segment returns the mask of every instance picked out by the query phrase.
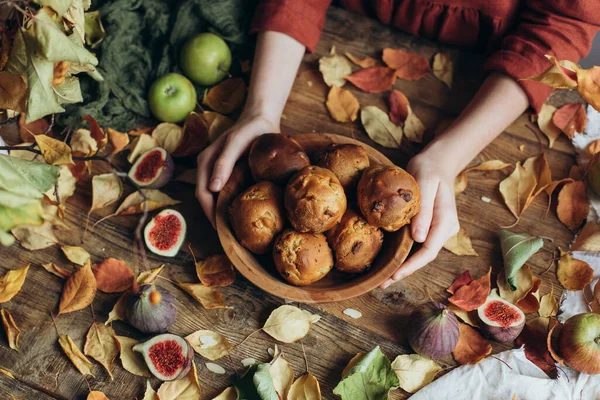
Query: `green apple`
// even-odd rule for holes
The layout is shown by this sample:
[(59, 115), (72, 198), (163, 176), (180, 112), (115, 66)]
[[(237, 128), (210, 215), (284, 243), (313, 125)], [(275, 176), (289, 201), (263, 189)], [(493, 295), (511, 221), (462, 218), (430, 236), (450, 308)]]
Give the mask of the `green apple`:
[(197, 103), (196, 91), (192, 82), (182, 75), (175, 73), (169, 73), (156, 80), (149, 89), (148, 99), (150, 108), (155, 118), (161, 121), (177, 123), (183, 121), (191, 111), (193, 111)]
[(585, 313), (573, 316), (566, 321), (559, 335), (559, 352), (566, 362), (568, 366), (580, 372), (588, 374), (600, 374), (600, 314), (590, 313)]
[(203, 86), (211, 86), (217, 83), (223, 79), (228, 75), (232, 59), (230, 49), (224, 40), (215, 34), (209, 33), (202, 33), (192, 38), (185, 43), (182, 49), (180, 57), (180, 67), (186, 76), (193, 81)]

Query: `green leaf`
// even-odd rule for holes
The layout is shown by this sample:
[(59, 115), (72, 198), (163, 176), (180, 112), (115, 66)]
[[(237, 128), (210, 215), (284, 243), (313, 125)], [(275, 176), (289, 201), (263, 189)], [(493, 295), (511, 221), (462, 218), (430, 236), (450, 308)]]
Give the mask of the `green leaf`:
[(99, 11), (85, 13), (85, 22), (84, 26), (85, 34), (85, 40), (88, 45), (93, 49), (97, 47), (104, 38), (105, 34), (105, 31), (101, 20)]
[(279, 400), (279, 397), (276, 391), (274, 386), (272, 377), (270, 373), (270, 365), (267, 363), (263, 363), (258, 365), (257, 370), (253, 377), (253, 382), (255, 386), (257, 392), (261, 400)]
[(516, 234), (502, 229), (499, 233), (504, 264), (506, 280), (512, 291), (517, 290), (518, 283), (517, 280), (517, 273), (522, 266), (526, 263), (528, 259), (540, 249), (543, 245), (543, 238), (531, 236), (527, 234)]
[(22, 32), (19, 30), (17, 30), (14, 40), (9, 59), (5, 67), (5, 71), (12, 74), (21, 74), (26, 72), (27, 68), (27, 57), (25, 44)]
[(42, 198), (44, 193), (56, 184), (58, 178), (59, 168), (38, 162), (29, 161), (7, 156), (0, 155), (0, 206), (11, 207), (18, 207), (39, 202)]
[(32, 0), (36, 3), (42, 6), (46, 6), (50, 7), (55, 11), (56, 11), (59, 16), (62, 16), (68, 9), (73, 1), (74, 0)]
[(378, 346), (371, 351), (360, 358), (349, 370), (335, 388), (333, 393), (346, 400), (387, 400), (389, 389), (399, 386), (399, 380), (391, 366), (390, 360), (383, 354)]
[(43, 221), (42, 215), (43, 211), (39, 200), (37, 203), (18, 208), (15, 208), (0, 206), (0, 232), (6, 232), (14, 227), (22, 225), (40, 225)]
[(12, 245), (15, 241), (15, 237), (11, 234), (7, 232), (0, 231), (0, 244), (7, 247)]
[(70, 77), (66, 77), (64, 82), (58, 86), (52, 87), (56, 94), (58, 102), (62, 104), (68, 104), (75, 103), (83, 101), (79, 79), (76, 77), (72, 76)]
[(255, 365), (250, 366), (241, 378), (237, 379), (234, 384), (234, 386), (238, 392), (238, 400), (260, 400), (258, 393), (254, 385), (253, 378), (258, 368), (258, 364), (253, 364)]

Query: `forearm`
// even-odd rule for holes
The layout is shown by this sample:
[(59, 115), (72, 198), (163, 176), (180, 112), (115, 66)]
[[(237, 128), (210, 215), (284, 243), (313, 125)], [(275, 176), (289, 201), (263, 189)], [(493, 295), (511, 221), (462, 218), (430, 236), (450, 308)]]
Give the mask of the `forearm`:
[(518, 83), (508, 76), (493, 72), (485, 81), (475, 96), (466, 108), (447, 130), (431, 142), (424, 151), (424, 153), (435, 154), (435, 158), (451, 169), (452, 174), (457, 174), (490, 143), (527, 109), (529, 103), (525, 93)]
[(305, 47), (299, 42), (287, 35), (278, 32), (269, 31), (258, 34), (257, 44), (252, 71), (249, 91), (245, 111), (247, 113), (265, 115), (275, 121), (279, 121), (294, 81), (296, 74), (305, 51)]

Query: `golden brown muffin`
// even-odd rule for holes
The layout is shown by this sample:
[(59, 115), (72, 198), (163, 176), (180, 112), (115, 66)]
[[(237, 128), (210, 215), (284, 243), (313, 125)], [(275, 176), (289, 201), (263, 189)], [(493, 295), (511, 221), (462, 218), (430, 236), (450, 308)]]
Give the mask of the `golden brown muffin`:
[(321, 233), (331, 228), (340, 221), (346, 209), (346, 197), (343, 189), (337, 177), (329, 170), (314, 166), (307, 166), (294, 175), (286, 187), (284, 200), (288, 218), (295, 229), (300, 232)]
[(230, 221), (234, 232), (239, 242), (246, 248), (256, 254), (263, 254), (268, 251), (276, 235), (283, 230), (285, 218), (283, 206), (283, 190), (270, 181), (264, 181), (252, 186), (237, 196), (229, 207)]
[(383, 242), (383, 232), (378, 228), (369, 224), (363, 217), (348, 208), (340, 223), (326, 233), (327, 239), (335, 255), (335, 268), (341, 271), (351, 273), (357, 273), (362, 272), (369, 267), (381, 249)]
[(283, 185), (288, 181), (290, 177), (303, 168), (311, 164), (308, 157), (301, 146), (290, 136), (273, 133), (262, 135), (254, 141), (250, 149), (249, 156), (249, 165), (253, 176), (256, 182), (267, 180)]
[(322, 234), (302, 233), (289, 229), (283, 232), (277, 239), (273, 248), (273, 255), (276, 268), (285, 280), (294, 285), (299, 286), (305, 286), (315, 282), (323, 278), (333, 268), (333, 254), (327, 243), (326, 237)]
[(332, 144), (315, 156), (316, 165), (331, 170), (338, 178), (347, 193), (354, 190), (364, 169), (369, 168), (370, 162), (367, 154), (362, 146), (351, 144)]
[(375, 165), (365, 170), (358, 184), (357, 197), (360, 209), (363, 215), (370, 224), (391, 232), (399, 229), (410, 222), (411, 218), (418, 213), (420, 206), (420, 191), (417, 183), (411, 175), (399, 167), (391, 166)]

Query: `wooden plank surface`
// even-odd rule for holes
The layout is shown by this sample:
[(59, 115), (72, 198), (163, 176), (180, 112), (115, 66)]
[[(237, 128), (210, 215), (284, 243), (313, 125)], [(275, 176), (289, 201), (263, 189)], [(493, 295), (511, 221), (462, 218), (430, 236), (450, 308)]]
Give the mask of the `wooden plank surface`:
[[(379, 345), (390, 358), (410, 350), (405, 343), (404, 331), (410, 321), (408, 316), (415, 306), (434, 298), (445, 299), (445, 290), (462, 271), (470, 268), (474, 278), (483, 275), (491, 265), (494, 277), (502, 268), (500, 248), (496, 235), (499, 226), (515, 222), (498, 192), (498, 184), (506, 172), (474, 172), (469, 175), (469, 187), (457, 199), (461, 224), (471, 235), (478, 257), (458, 257), (443, 250), (437, 259), (425, 268), (384, 291), (378, 289), (362, 297), (338, 303), (301, 307), (324, 316), (303, 341), (311, 373), (319, 379), (325, 400), (334, 398), (332, 391), (344, 366), (353, 355)], [(142, 398), (145, 380), (125, 372), (117, 359), (113, 369), (114, 381), (95, 363), (95, 377), (85, 381), (59, 349), (56, 332), (68, 333), (80, 347), (93, 318), (90, 308), (58, 317), (54, 328), (50, 312), (56, 312), (63, 281), (39, 267), (40, 263), (54, 262), (67, 268), (72, 268), (57, 247), (31, 253), (16, 245), (1, 250), (0, 273), (32, 263), (24, 288), (13, 300), (3, 306), (10, 311), (23, 331), (18, 353), (8, 348), (5, 337), (0, 334), (0, 367), (13, 371), (19, 382), (0, 375), (0, 398), (68, 399), (85, 397), (89, 387), (104, 391), (110, 399)], [(285, 110), (281, 128), (285, 133), (328, 132), (350, 136), (371, 143), (359, 123), (343, 124), (334, 122), (327, 113), (324, 102), (328, 89), (320, 77), (317, 60), (335, 45), (339, 54), (347, 51), (356, 56), (379, 56), (384, 47), (396, 47), (420, 53), (429, 59), (438, 51), (449, 51), (455, 63), (455, 86), (450, 90), (430, 74), (417, 82), (397, 81), (395, 86), (408, 96), (415, 111), (432, 134), (440, 122), (454, 118), (472, 97), (481, 81), (482, 57), (409, 36), (361, 16), (333, 7), (329, 12), (324, 34), (315, 54), (306, 55)], [(217, 330), (235, 344), (262, 325), (271, 311), (284, 301), (264, 293), (239, 276), (234, 285), (221, 290), (231, 310), (205, 310), (166, 280), (160, 283), (175, 295), (179, 303), (179, 314), (171, 332), (186, 335), (200, 328)], [(90, 231), (83, 245), (92, 255), (92, 261), (97, 262), (109, 256), (122, 259), (138, 267), (131, 242), (137, 217), (116, 217), (100, 224)], [(259, 332), (232, 353), (231, 364), (225, 359), (218, 361), (227, 371), (227, 375), (215, 375), (206, 369), (205, 360), (196, 355), (200, 381), (208, 400), (229, 385), (236, 369), (241, 371), (241, 360), (250, 356), (261, 362), (269, 359), (267, 349), (276, 343), (265, 334)], [(180, 207), (189, 225), (188, 237), (197, 256), (205, 256), (219, 251), (218, 239), (197, 204), (191, 186), (172, 182), (165, 191), (185, 203)], [(474, 162), (497, 158), (512, 163), (539, 154), (542, 147), (538, 138), (523, 126), (528, 119), (524, 116), (478, 156)], [(547, 199), (543, 196), (533, 203), (514, 230), (552, 237), (555, 244), (546, 243), (545, 250), (554, 251), (556, 245), (566, 248), (573, 235), (557, 219), (553, 210), (545, 216)], [(91, 194), (90, 181), (88, 177), (79, 183), (76, 195), (68, 201), (65, 225), (56, 235), (64, 244), (80, 245)], [(196, 282), (193, 259), (186, 251), (173, 258), (148, 257), (152, 268), (166, 263), (169, 277), (188, 282)], [(543, 146), (555, 179), (566, 177), (574, 159), (570, 144), (561, 136), (554, 149), (548, 150), (545, 139)], [(119, 296), (99, 292), (93, 304), (95, 319), (103, 322)], [(377, 148), (402, 167), (421, 147), (405, 142), (401, 151)], [(281, 346), (298, 376), (305, 371), (301, 343)], [(363, 106), (375, 105), (385, 110), (387, 94), (365, 94), (347, 84)], [(547, 269), (551, 253), (543, 250), (531, 259), (530, 266), (538, 277)], [(560, 292), (553, 268), (543, 275), (542, 293)], [(112, 324), (119, 335), (144, 338), (128, 325), (118, 321)], [(362, 318), (353, 320), (342, 313), (347, 307), (362, 311)], [(408, 394), (398, 390), (389, 395), (393, 399), (407, 398)], [(113, 210), (92, 215), (92, 223)], [(450, 357), (441, 363), (446, 367), (455, 365)], [(494, 344), (495, 352), (510, 346)], [(491, 198), (490, 204), (481, 201), (482, 195)], [(103, 167), (96, 164), (94, 172), (101, 172)], [(156, 389), (158, 381), (154, 378), (151, 382)], [(525, 144), (524, 152), (517, 148)]]

